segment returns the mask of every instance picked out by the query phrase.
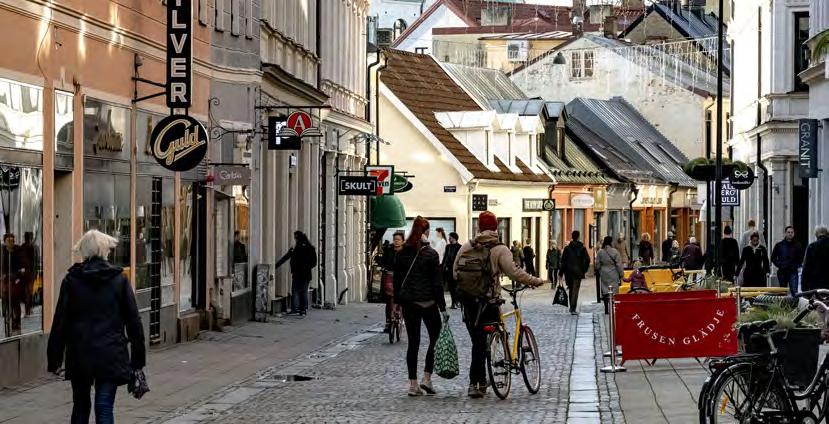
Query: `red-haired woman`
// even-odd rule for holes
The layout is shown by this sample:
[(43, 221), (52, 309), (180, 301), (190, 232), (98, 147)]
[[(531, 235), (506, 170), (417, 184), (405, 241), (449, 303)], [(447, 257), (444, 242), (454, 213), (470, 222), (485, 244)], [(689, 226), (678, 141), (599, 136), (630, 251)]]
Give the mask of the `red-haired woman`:
[[(398, 253), (394, 268), (394, 291), (395, 303), (401, 304), (408, 337), (407, 362), (408, 376), (410, 385), (408, 392), (409, 396), (434, 395), (435, 391), (432, 385), (431, 376), (434, 365), (434, 351), (441, 327), (441, 313), (447, 318), (442, 282), (439, 255), (430, 245), (427, 235), (429, 228), (429, 221), (419, 216), (414, 221), (410, 234), (403, 247)], [(429, 345), (426, 355), (423, 379), (418, 386), (417, 367), (420, 341), (421, 321), (425, 325), (429, 335)]]

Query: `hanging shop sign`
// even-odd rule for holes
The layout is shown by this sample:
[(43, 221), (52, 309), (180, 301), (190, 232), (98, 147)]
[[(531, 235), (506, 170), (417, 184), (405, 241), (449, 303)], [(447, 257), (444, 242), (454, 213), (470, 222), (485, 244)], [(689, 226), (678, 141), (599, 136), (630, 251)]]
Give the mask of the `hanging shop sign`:
[(805, 178), (817, 178), (818, 174), (817, 161), (817, 147), (818, 121), (814, 119), (801, 119), (799, 122), (799, 154), (798, 158), (799, 162), (801, 176)]
[(297, 137), (301, 138), (312, 137), (321, 137), (322, 134), (319, 128), (313, 126), (312, 122), (312, 118), (309, 113), (302, 111), (297, 111), (290, 114), (286, 120), (284, 125), (279, 131), (277, 135), (283, 137)]
[(522, 204), (524, 212), (551, 211), (555, 210), (555, 199), (521, 199), (523, 200)]
[(398, 174), (394, 174), (392, 181), (392, 189), (393, 193), (402, 193), (407, 192), (413, 189), (413, 185), (406, 176)]
[(183, 172), (193, 169), (200, 163), (207, 153), (208, 136), (204, 127), (194, 118), (184, 115), (171, 115), (160, 120), (153, 130), (151, 137), (152, 143), (152, 155), (160, 165), (169, 170), (177, 172)]
[(484, 194), (472, 194), (472, 211), (477, 212), (482, 212), (488, 210), (488, 195)]
[(594, 206), (595, 202), (594, 197), (588, 194), (576, 194), (571, 197), (570, 202), (571, 207), (575, 209), (588, 209)]
[(754, 171), (750, 168), (745, 169), (747, 170), (742, 170), (735, 168), (729, 177), (729, 180), (732, 186), (738, 190), (744, 190), (750, 187), (754, 182), (755, 176)]
[(250, 168), (243, 165), (224, 165), (220, 166), (215, 166), (213, 169), (214, 184), (222, 186), (244, 186), (249, 184), (251, 176)]
[(166, 100), (167, 106), (171, 108), (187, 108), (191, 106), (192, 50), (192, 0), (167, 0), (167, 39)]
[(301, 142), (300, 137), (294, 136), (280, 136), (281, 131), (287, 124), (287, 118), (283, 116), (270, 116), (268, 119), (268, 150), (301, 150)]
[(593, 192), (594, 203), (593, 208), (595, 212), (602, 212), (606, 211), (607, 207), (607, 193), (606, 189), (602, 188), (595, 188)]
[(374, 176), (377, 180), (376, 195), (380, 196), (383, 195), (392, 195), (394, 194), (392, 182), (394, 179), (394, 166), (386, 165), (371, 165), (369, 166), (365, 166), (364, 170), (368, 176)]
[(723, 179), (721, 187), (721, 206), (740, 206), (740, 195), (739, 190), (732, 185), (730, 181)]
[(344, 196), (347, 195), (372, 196), (376, 194), (377, 190), (377, 178), (372, 176), (339, 176), (338, 181), (338, 195)]

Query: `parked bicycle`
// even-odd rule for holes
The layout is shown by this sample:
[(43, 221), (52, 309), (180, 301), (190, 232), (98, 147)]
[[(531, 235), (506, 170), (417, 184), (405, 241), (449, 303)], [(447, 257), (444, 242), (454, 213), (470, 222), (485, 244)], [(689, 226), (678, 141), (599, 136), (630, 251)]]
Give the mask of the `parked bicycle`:
[[(541, 365), (537, 342), (533, 332), (529, 326), (523, 322), (517, 298), (518, 293), (529, 288), (526, 286), (512, 289), (502, 289), (510, 294), (513, 307), (512, 311), (500, 315), (499, 322), (485, 325), (484, 330), (489, 333), (488, 342), (487, 366), (490, 383), (495, 394), (501, 399), (506, 399), (510, 393), (512, 374), (522, 374), (526, 387), (531, 394), (535, 394), (539, 391), (541, 383)], [(504, 319), (515, 316), (514, 339), (510, 347), (510, 334)], [(501, 305), (507, 302), (503, 299), (491, 299), (492, 304)]]
[[(772, 336), (778, 322), (771, 320), (752, 324), (749, 333), (759, 334), (768, 344), (769, 352), (757, 354), (742, 354), (715, 362), (714, 368), (716, 372), (705, 382), (700, 397), (700, 423), (747, 423), (754, 424), (771, 423), (778, 424), (795, 423), (802, 424), (823, 422), (828, 418), (829, 398), (829, 352), (824, 358), (819, 368), (806, 388), (801, 390), (787, 380), (782, 359)], [(829, 290), (819, 289), (801, 293), (796, 296), (808, 298), (808, 306), (793, 321), (798, 324), (806, 315), (815, 310), (825, 313), (829, 310), (824, 301), (829, 299)]]

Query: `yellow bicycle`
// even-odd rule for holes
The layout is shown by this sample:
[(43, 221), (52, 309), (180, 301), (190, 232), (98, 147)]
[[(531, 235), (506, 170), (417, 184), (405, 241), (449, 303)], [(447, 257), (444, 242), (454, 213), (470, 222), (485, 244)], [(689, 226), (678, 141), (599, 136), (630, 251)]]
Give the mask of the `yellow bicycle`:
[[(537, 342), (533, 332), (529, 326), (523, 322), (516, 295), (529, 287), (523, 286), (512, 290), (504, 288), (503, 290), (509, 293), (512, 299), (513, 310), (500, 315), (499, 322), (485, 325), (484, 330), (489, 333), (488, 339), (487, 366), (490, 384), (496, 395), (501, 399), (506, 399), (510, 393), (512, 374), (521, 373), (528, 391), (533, 395), (539, 392), (541, 381), (541, 365)], [(510, 347), (510, 336), (505, 320), (511, 316), (515, 316), (514, 339)], [(499, 306), (507, 302), (503, 299), (494, 299), (489, 302)]]

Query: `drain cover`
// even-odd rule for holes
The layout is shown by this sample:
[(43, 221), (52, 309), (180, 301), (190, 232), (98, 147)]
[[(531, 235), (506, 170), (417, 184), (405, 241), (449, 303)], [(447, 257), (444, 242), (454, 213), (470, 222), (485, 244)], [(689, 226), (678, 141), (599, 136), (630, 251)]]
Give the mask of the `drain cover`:
[(273, 380), (285, 382), (296, 382), (316, 380), (316, 377), (300, 375), (292, 374), (290, 375), (277, 375), (269, 376), (268, 380)]

